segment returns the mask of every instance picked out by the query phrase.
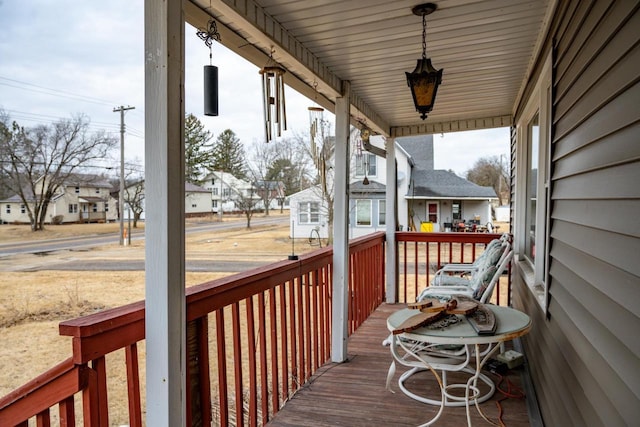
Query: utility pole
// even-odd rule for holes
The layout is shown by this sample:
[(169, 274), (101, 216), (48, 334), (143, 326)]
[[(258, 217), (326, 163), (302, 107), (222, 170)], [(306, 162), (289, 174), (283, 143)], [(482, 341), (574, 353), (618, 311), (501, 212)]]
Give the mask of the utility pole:
[(128, 107), (121, 106), (113, 109), (113, 112), (120, 112), (120, 117), (121, 125), (120, 129), (121, 137), (120, 158), (121, 156), (120, 175), (119, 206), (119, 211), (120, 232), (119, 243), (122, 247), (124, 244), (124, 186), (125, 182), (124, 177), (124, 138), (125, 130), (124, 115), (125, 111), (135, 109), (135, 107), (128, 106)]

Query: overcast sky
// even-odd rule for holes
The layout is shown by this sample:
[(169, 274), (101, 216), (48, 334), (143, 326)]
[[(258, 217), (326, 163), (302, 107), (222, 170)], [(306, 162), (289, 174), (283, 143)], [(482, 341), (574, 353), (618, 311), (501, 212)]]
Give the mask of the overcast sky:
[[(132, 160), (144, 158), (144, 24), (142, 0), (112, 0), (104, 2), (81, 0), (0, 0), (0, 106), (12, 119), (27, 127), (42, 123), (48, 123), (77, 114), (85, 114), (90, 118), (92, 129), (104, 129), (119, 137), (120, 114), (112, 111), (121, 105), (136, 107), (126, 113), (125, 157)], [(185, 111), (196, 115), (215, 137), (226, 129), (232, 129), (246, 146), (263, 139), (261, 82), (257, 67), (215, 42), (213, 46), (213, 64), (219, 67), (219, 117), (203, 116), (202, 68), (209, 63), (209, 50), (196, 35), (196, 29), (187, 24), (185, 31)], [(436, 168), (453, 170), (460, 174), (469, 169), (478, 158), (509, 153), (509, 129), (502, 129), (434, 135)], [(283, 137), (308, 134), (308, 108), (313, 102), (287, 87), (286, 92), (288, 128)]]

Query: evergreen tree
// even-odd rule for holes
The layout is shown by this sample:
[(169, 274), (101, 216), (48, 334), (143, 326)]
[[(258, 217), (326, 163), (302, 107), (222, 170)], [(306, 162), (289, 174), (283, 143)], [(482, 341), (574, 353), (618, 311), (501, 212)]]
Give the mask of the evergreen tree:
[(218, 135), (216, 142), (213, 149), (213, 155), (212, 160), (213, 170), (227, 172), (240, 179), (246, 178), (245, 152), (243, 145), (232, 130), (227, 129)]
[(212, 170), (213, 150), (213, 145), (209, 142), (212, 138), (211, 133), (204, 129), (204, 125), (192, 114), (187, 114), (185, 118), (185, 180), (195, 184), (199, 184), (202, 177)]

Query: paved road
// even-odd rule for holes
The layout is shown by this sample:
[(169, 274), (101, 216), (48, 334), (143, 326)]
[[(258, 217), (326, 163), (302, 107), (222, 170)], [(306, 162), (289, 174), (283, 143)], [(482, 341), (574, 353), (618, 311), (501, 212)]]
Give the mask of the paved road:
[[(109, 235), (99, 235), (81, 236), (39, 241), (17, 242), (0, 245), (0, 257), (22, 254), (35, 253), (46, 253), (60, 250), (79, 249), (85, 249), (102, 246), (110, 244), (115, 244), (119, 242), (119, 236), (111, 234)], [(246, 221), (242, 219), (237, 221), (232, 221), (219, 223), (199, 224), (188, 225), (185, 231), (186, 234), (194, 233), (213, 230), (226, 230), (245, 227)], [(285, 216), (273, 216), (273, 217), (252, 218), (252, 225), (281, 225), (287, 223), (289, 219)], [(131, 241), (144, 240), (144, 230), (133, 230), (131, 238)]]

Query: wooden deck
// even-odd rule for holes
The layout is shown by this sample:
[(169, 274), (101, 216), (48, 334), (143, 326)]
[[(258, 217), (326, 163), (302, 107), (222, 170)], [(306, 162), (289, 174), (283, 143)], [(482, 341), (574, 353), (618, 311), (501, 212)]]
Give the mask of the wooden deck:
[[(398, 366), (391, 388), (395, 393), (385, 390), (386, 375), (392, 359), (388, 347), (383, 347), (382, 342), (387, 336), (386, 319), (390, 314), (405, 305), (382, 304), (349, 339), (349, 361), (341, 364), (327, 364), (314, 375), (309, 383), (295, 394), (268, 425), (273, 426), (415, 426), (428, 421), (437, 413), (438, 408), (418, 402), (404, 395), (398, 388), (397, 380), (404, 368)], [(492, 399), (481, 405), (482, 410), (489, 419), (498, 425), (499, 408), (496, 402), (500, 401), (503, 425), (514, 427), (530, 426), (525, 399), (509, 398), (497, 391)], [(425, 372), (414, 375), (406, 384), (413, 390), (425, 392), (432, 396), (439, 396), (439, 389), (432, 375)], [(466, 425), (465, 407), (446, 407), (441, 417), (434, 426), (457, 426)], [(471, 410), (472, 423), (476, 426), (490, 426), (473, 406)], [(505, 378), (517, 386), (521, 384), (521, 370), (512, 370)], [(507, 390), (506, 379), (502, 383), (502, 388)], [(456, 378), (449, 374), (450, 383)], [(489, 373), (497, 384), (497, 377)]]

